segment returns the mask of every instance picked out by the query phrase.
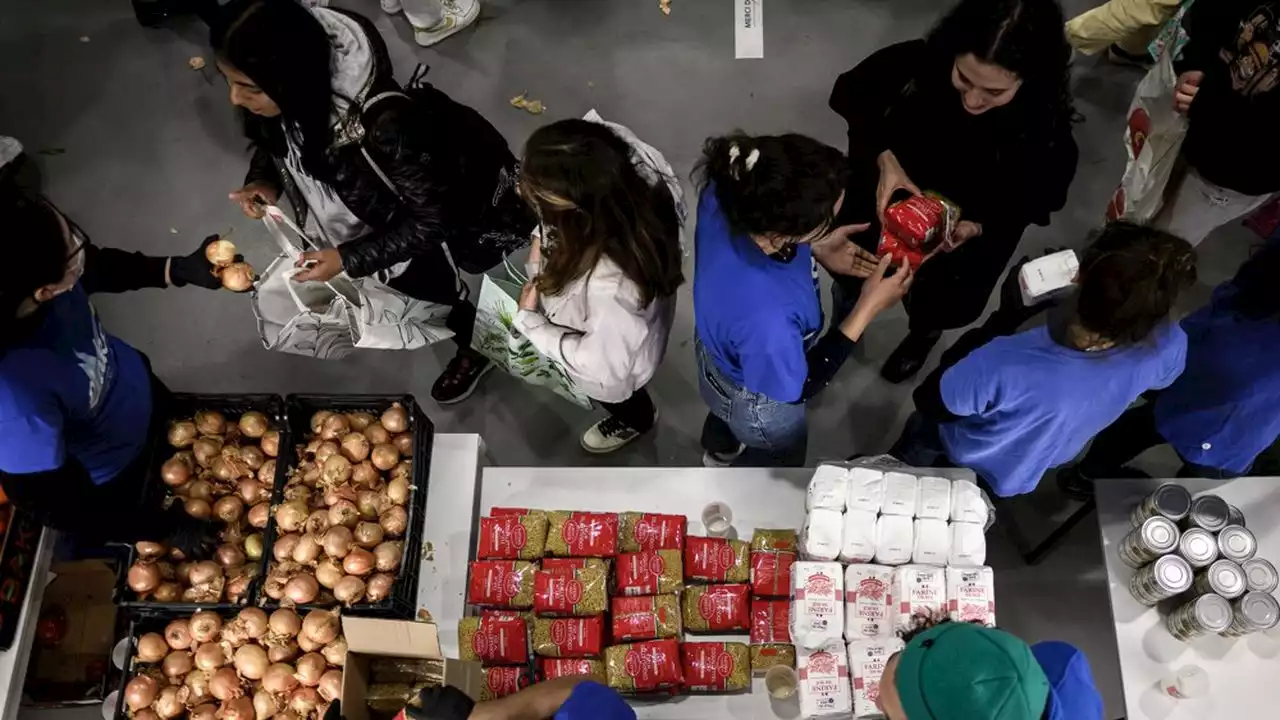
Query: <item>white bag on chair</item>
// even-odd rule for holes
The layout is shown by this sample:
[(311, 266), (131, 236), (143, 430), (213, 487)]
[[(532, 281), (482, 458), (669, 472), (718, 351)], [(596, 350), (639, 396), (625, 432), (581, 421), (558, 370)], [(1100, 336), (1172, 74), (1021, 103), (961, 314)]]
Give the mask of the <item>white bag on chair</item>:
[(267, 349), (325, 359), (340, 359), (356, 348), (399, 350), (417, 349), (451, 337), (454, 333), (444, 326), (451, 307), (409, 297), (372, 278), (351, 279), (344, 272), (325, 282), (294, 282), (293, 277), (302, 270), (293, 266), (301, 252), (286, 233), (286, 229), (308, 248), (314, 244), (279, 207), (269, 206), (262, 220), (283, 252), (264, 271), (252, 294), (252, 303), (263, 346)]

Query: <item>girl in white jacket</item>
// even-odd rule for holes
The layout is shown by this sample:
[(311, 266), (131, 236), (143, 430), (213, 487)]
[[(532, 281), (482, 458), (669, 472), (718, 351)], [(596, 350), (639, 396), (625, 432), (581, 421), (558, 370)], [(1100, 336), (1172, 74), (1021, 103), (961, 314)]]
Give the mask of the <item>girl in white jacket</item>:
[(604, 122), (593, 112), (584, 119), (562, 120), (537, 130), (526, 143), (519, 190), (539, 217), (540, 229), (530, 256), (530, 280), (521, 295), (515, 326), (540, 352), (562, 364), (579, 389), (606, 408), (610, 416), (592, 425), (581, 437), (582, 448), (594, 453), (608, 453), (620, 448), (653, 428), (658, 413), (645, 387), (663, 358), (674, 314), (677, 288), (682, 282), (680, 233), (684, 215), (680, 185), (660, 153), (641, 142), (622, 126)]

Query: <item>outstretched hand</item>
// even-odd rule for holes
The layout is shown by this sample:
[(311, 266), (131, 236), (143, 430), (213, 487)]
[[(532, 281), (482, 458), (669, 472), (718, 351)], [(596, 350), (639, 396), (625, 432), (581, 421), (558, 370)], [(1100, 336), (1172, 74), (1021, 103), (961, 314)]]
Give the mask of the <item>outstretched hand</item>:
[(1197, 95), (1204, 73), (1200, 71), (1188, 71), (1181, 74), (1177, 80), (1175, 89), (1174, 106), (1177, 113), (1187, 115), (1191, 105)]
[[(197, 249), (188, 255), (170, 257), (167, 271), (169, 284), (176, 287), (181, 287), (189, 284), (213, 290), (219, 289), (223, 286), (218, 276), (214, 274), (215, 267), (209, 261), (206, 255), (206, 249), (212, 243), (220, 239), (220, 235), (214, 234), (205, 238)], [(239, 262), (243, 261), (243, 256), (237, 255), (234, 261)]]
[(238, 204), (246, 216), (252, 219), (260, 219), (265, 215), (265, 206), (278, 204), (279, 191), (262, 182), (254, 182), (229, 193), (229, 199)]
[(810, 244), (816, 260), (830, 273), (861, 278), (867, 278), (875, 273), (878, 262), (876, 255), (858, 245), (852, 240), (852, 236), (867, 230), (871, 225), (865, 223), (841, 226), (835, 229), (819, 240)]
[(921, 190), (912, 182), (891, 150), (885, 150), (879, 156), (877, 162), (879, 169), (879, 178), (876, 191), (876, 207), (877, 215), (883, 225), (884, 213), (890, 203), (895, 192), (905, 190), (916, 196), (922, 195)]

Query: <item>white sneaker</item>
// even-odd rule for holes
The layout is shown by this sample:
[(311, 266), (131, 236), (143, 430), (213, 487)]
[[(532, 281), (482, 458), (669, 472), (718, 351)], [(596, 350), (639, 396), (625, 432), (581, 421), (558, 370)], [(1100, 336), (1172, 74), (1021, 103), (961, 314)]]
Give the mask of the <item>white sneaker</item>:
[(415, 28), (415, 40), (420, 46), (427, 47), (431, 46), (466, 28), (478, 18), (480, 7), (480, 0), (442, 0), (443, 18), (438, 24), (430, 28)]
[(704, 467), (713, 468), (721, 468), (730, 467), (735, 460), (744, 452), (746, 448), (745, 444), (740, 443), (738, 449), (732, 453), (715, 453), (704, 450), (704, 454), (702, 460)]
[[(583, 449), (594, 454), (607, 454), (619, 449), (643, 435), (612, 415), (592, 425), (581, 437), (580, 442)], [(654, 420), (656, 424), (658, 413), (655, 407)]]
[(380, 0), (380, 4), (383, 11), (388, 14), (394, 15), (399, 13), (403, 10), (401, 0)]

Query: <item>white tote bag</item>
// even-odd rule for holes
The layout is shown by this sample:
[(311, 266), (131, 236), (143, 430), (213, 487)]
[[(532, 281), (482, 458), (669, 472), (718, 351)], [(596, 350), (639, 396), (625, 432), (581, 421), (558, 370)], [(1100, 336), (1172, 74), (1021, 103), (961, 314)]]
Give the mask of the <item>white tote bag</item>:
[(252, 303), (262, 342), (266, 349), (324, 359), (338, 359), (357, 349), (409, 350), (426, 346), (451, 337), (454, 333), (444, 326), (451, 307), (407, 297), (373, 278), (351, 279), (344, 272), (325, 282), (294, 282), (293, 277), (302, 270), (293, 265), (301, 253), (290, 234), (307, 248), (315, 245), (279, 207), (269, 206), (262, 220), (283, 251), (264, 271), (252, 294)]

